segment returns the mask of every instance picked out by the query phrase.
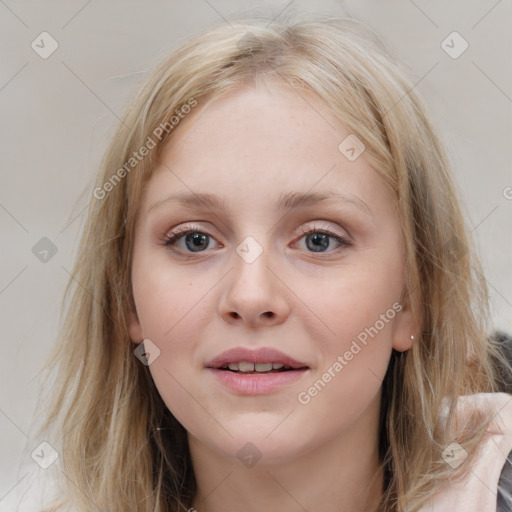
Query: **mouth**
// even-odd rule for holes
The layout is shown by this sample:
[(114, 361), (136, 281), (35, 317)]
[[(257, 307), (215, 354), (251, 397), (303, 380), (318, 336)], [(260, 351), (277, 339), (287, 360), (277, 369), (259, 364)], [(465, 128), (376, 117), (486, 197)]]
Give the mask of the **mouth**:
[(302, 368), (309, 368), (306, 364), (276, 349), (269, 347), (261, 347), (257, 349), (251, 349), (244, 347), (236, 347), (223, 352), (213, 359), (206, 363), (206, 368), (220, 369), (244, 373), (256, 372), (287, 371)]
[(205, 368), (211, 373), (212, 377), (225, 388), (238, 394), (251, 395), (261, 395), (276, 392), (282, 389), (295, 384), (309, 372), (309, 366), (271, 347), (261, 347), (257, 350), (244, 347), (238, 347), (227, 350), (206, 364)]
[(254, 363), (246, 361), (242, 361), (240, 362), (235, 362), (227, 364), (218, 368), (219, 370), (223, 370), (235, 373), (246, 374), (268, 374), (288, 372), (300, 369), (308, 369), (308, 366), (289, 366), (282, 363)]

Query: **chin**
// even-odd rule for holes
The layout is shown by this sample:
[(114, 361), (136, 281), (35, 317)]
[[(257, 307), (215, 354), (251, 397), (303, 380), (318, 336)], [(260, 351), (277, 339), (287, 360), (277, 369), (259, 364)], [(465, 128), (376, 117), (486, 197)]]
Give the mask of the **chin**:
[(208, 444), (211, 444), (216, 451), (221, 452), (228, 457), (236, 459), (248, 467), (267, 465), (274, 465), (284, 463), (288, 463), (308, 450), (308, 444), (306, 440), (302, 441), (297, 432), (283, 431), (281, 435), (273, 434), (268, 435), (268, 431), (263, 434), (247, 429), (245, 433), (237, 432), (237, 435), (226, 443), (219, 444), (219, 439), (209, 440)]

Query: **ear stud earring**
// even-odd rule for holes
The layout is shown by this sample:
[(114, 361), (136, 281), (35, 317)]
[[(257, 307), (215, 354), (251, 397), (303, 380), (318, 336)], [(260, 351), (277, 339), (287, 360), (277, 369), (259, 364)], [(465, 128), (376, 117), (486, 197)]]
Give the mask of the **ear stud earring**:
[(414, 339), (414, 335), (411, 335), (411, 337), (410, 337), (413, 341)]

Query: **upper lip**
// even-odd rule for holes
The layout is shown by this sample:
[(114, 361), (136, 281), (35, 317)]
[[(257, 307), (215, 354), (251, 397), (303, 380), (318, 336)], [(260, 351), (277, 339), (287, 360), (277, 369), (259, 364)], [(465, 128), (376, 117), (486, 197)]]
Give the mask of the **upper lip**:
[(304, 363), (299, 361), (289, 356), (278, 350), (272, 348), (266, 347), (255, 349), (250, 349), (243, 347), (236, 347), (223, 352), (213, 359), (207, 362), (205, 366), (208, 368), (221, 368), (232, 363), (237, 363), (242, 361), (255, 363), (279, 363), (292, 368), (298, 368), (309, 367)]

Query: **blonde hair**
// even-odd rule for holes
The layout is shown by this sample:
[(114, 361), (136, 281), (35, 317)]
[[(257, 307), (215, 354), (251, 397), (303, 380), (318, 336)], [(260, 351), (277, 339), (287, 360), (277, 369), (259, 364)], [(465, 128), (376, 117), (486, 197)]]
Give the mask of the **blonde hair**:
[[(488, 292), (470, 232), (451, 176), (447, 156), (412, 82), (412, 73), (400, 64), (377, 34), (357, 20), (293, 14), (269, 24), (267, 19), (230, 20), (230, 27), (216, 26), (189, 40), (157, 66), (129, 105), (103, 159), (74, 268), (63, 299), (61, 332), (47, 366), (57, 379), (48, 417), (41, 430), (47, 437), (51, 429), (60, 448), (63, 471), (71, 482), (54, 509), (70, 506), (79, 511), (90, 510), (91, 502), (99, 509), (154, 512), (188, 510), (196, 489), (185, 431), (164, 405), (147, 368), (134, 355), (128, 332), (128, 311), (135, 308), (130, 279), (134, 233), (141, 195), (148, 180), (187, 105), (213, 100), (251, 81), (266, 78), (316, 94), (348, 129), (366, 145), (365, 158), (395, 192), (405, 242), (406, 290), (402, 299), (421, 317), (421, 331), (408, 352), (393, 351), (383, 386), (379, 445), (386, 486), (380, 510), (415, 511), (454, 473), (441, 457), (445, 447), (456, 439), (468, 452), (472, 461), (488, 419), (473, 414), (460, 436), (451, 440), (436, 422), (444, 399), (480, 392), (497, 391), (497, 372), (492, 363), (501, 357), (496, 343), (490, 339)], [(145, 158), (129, 161), (143, 146), (148, 147)], [(449, 422), (454, 416), (453, 406), (448, 415)], [(67, 312), (63, 303), (71, 298)]]

